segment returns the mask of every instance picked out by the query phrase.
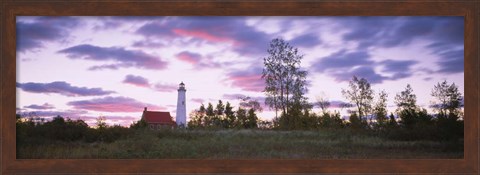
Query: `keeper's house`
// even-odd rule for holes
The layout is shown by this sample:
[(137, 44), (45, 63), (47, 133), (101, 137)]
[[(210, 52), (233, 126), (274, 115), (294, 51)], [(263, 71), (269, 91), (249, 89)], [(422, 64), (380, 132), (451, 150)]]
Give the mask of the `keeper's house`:
[(149, 128), (153, 129), (168, 128), (173, 128), (176, 126), (176, 122), (174, 121), (170, 115), (170, 112), (153, 111), (149, 111), (148, 112), (147, 107), (145, 107), (142, 115), (142, 119), (147, 123)]

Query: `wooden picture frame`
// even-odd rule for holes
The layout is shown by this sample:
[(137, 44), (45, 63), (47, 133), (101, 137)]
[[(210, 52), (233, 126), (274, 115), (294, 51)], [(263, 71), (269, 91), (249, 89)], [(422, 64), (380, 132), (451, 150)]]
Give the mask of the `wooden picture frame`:
[[(0, 47), (1, 53), (0, 65), (1, 89), (1, 174), (9, 174), (98, 173), (105, 173), (109, 174), (118, 173), (128, 174), (149, 173), (304, 173), (426, 173), (479, 174), (479, 168), (479, 84), (480, 74), (479, 39), (480, 1), (458, 1), (450, 0), (437, 2), (433, 1), (375, 2), (333, 2), (291, 1), (272, 2), (264, 1), (158, 1), (131, 1), (123, 0), (119, 1), (111, 0), (98, 2), (89, 0), (55, 1), (3, 0), (0, 7), (1, 23)], [(215, 160), (181, 159), (170, 160), (162, 159), (16, 159), (15, 126), (16, 88), (16, 49), (15, 16), (463, 16), (465, 20), (465, 104), (464, 159), (366, 159), (296, 160), (292, 159), (246, 160)]]

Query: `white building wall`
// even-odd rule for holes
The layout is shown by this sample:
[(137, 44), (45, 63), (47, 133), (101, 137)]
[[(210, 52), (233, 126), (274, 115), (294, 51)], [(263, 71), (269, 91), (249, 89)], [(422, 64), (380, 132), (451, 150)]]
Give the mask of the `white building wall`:
[(182, 125), (186, 127), (187, 123), (186, 122), (186, 92), (185, 88), (179, 88), (178, 91), (177, 107), (176, 114), (176, 123), (178, 126)]

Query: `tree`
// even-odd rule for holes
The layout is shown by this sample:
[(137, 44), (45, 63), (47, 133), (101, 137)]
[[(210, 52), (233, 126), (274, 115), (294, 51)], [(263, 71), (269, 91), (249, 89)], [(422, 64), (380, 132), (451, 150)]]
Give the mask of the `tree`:
[(321, 108), (323, 114), (327, 113), (329, 111), (327, 111), (329, 107), (331, 104), (328, 99), (324, 93), (321, 94), (323, 95), (318, 95), (316, 98), (317, 101), (316, 104), (317, 105)]
[(98, 129), (103, 129), (107, 128), (106, 119), (104, 116), (99, 116), (96, 120), (96, 125)]
[(213, 105), (210, 103), (208, 103), (208, 105), (205, 111), (204, 124), (206, 127), (210, 127), (213, 126), (216, 122), (215, 116), (215, 112), (213, 108)]
[(461, 112), (460, 113), (461, 107), (461, 102), (463, 98), (461, 93), (459, 91), (457, 86), (453, 83), (449, 85), (447, 81), (446, 80), (441, 83), (437, 83), (432, 90), (432, 91), (431, 95), (436, 98), (435, 104), (433, 105), (438, 112), (438, 115), (441, 116), (445, 117), (451, 114), (456, 115), (458, 116)]
[(417, 119), (417, 113), (419, 110), (418, 106), (416, 104), (416, 96), (413, 92), (413, 90), (410, 85), (408, 83), (404, 91), (402, 91), (395, 96), (395, 103), (397, 106), (397, 112), (400, 118), (401, 118), (400, 123), (404, 127), (408, 129), (413, 129), (415, 126)]
[(352, 79), (349, 83), (349, 89), (342, 89), (342, 92), (343, 96), (356, 106), (359, 120), (363, 120), (364, 118), (363, 117), (367, 116), (370, 112), (372, 107), (373, 95), (373, 91), (371, 88), (370, 84), (365, 78), (361, 78), (359, 79), (355, 76), (354, 75)]
[(216, 115), (221, 116), (224, 114), (225, 106), (224, 106), (222, 101), (220, 99), (215, 109), (215, 111)]
[(238, 128), (245, 128), (245, 126), (247, 123), (247, 115), (246, 110), (240, 107), (239, 107), (237, 111), (236, 112), (236, 116), (237, 120), (235, 126)]
[(395, 128), (397, 126), (397, 122), (392, 112), (389, 117), (388, 126), (391, 128)]
[(135, 129), (141, 129), (146, 128), (148, 124), (147, 123), (143, 118), (142, 119), (138, 120), (140, 121), (134, 122), (130, 125), (130, 128)]
[(407, 84), (406, 89), (395, 96), (395, 101), (394, 101), (397, 106), (397, 111), (405, 110), (409, 110), (412, 111), (417, 110), (416, 100), (416, 96), (417, 95), (413, 94), (413, 90), (410, 85), (411, 84)]
[(387, 120), (387, 109), (386, 111), (387, 103), (387, 97), (388, 97), (387, 93), (383, 90), (378, 95), (378, 100), (373, 110), (375, 112), (373, 112), (375, 116), (377, 128), (382, 129), (384, 128)]
[[(269, 107), (275, 110), (275, 117), (278, 117), (278, 111), (281, 111), (282, 116), (287, 116), (291, 115), (289, 110), (296, 110), (293, 108), (303, 106), (294, 103), (303, 103), (307, 100), (303, 95), (307, 92), (306, 79), (307, 72), (300, 69), (301, 59), (304, 57), (298, 53), (298, 49), (293, 47), (282, 39), (272, 39), (270, 43), (270, 47), (267, 51), (269, 56), (264, 58), (264, 66), (262, 74), (262, 79), (264, 79), (266, 84), (264, 91), (267, 96), (265, 102)], [(300, 117), (298, 116), (290, 116), (292, 117)]]
[(235, 111), (234, 113), (233, 108), (227, 100), (227, 102), (225, 106), (225, 110), (224, 112), (226, 117), (227, 125), (226, 123), (227, 128), (234, 128), (235, 126), (236, 119), (235, 115)]
[(255, 113), (255, 110), (252, 108), (248, 110), (247, 119), (246, 123), (245, 124), (245, 128), (257, 128), (257, 124), (258, 118)]
[(255, 111), (262, 111), (263, 109), (260, 104), (256, 99), (252, 99), (251, 97), (245, 96), (246, 97), (241, 97), (240, 100), (240, 104), (239, 102), (240, 107), (247, 109), (253, 109)]
[(438, 113), (436, 122), (438, 131), (439, 138), (443, 140), (451, 140), (453, 141), (463, 137), (463, 121), (459, 121), (460, 116), (462, 115), (461, 108), (461, 100), (463, 99), (462, 95), (459, 91), (457, 86), (453, 83), (449, 85), (447, 81), (443, 81), (442, 83), (438, 83), (434, 87), (431, 94), (436, 100), (434, 106)]

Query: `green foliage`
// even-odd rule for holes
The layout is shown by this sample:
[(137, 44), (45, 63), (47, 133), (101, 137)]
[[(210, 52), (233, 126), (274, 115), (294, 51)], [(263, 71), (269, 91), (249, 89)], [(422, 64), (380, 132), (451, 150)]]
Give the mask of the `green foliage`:
[(323, 113), (323, 114), (319, 119), (319, 123), (322, 128), (337, 129), (343, 128), (345, 124), (344, 123), (343, 119), (340, 118), (340, 113), (336, 112), (334, 113)]
[(269, 56), (264, 58), (264, 67), (262, 75), (262, 79), (264, 79), (266, 85), (264, 90), (266, 97), (265, 103), (271, 108), (275, 110), (276, 118), (278, 111), (281, 111), (281, 118), (279, 121), (280, 128), (291, 129), (301, 126), (301, 115), (299, 115), (305, 106), (307, 99), (304, 95), (307, 92), (306, 79), (307, 72), (300, 69), (300, 64), (303, 57), (298, 51), (298, 50), (282, 39), (277, 39), (271, 40), (269, 49), (267, 51)]
[(410, 85), (408, 83), (406, 89), (395, 96), (395, 103), (397, 106), (397, 112), (406, 111), (416, 111), (418, 108), (416, 104), (416, 96), (417, 95), (413, 94), (413, 90)]
[(246, 128), (257, 128), (259, 120), (256, 114), (256, 110), (262, 110), (259, 103), (255, 100), (248, 97), (243, 97), (241, 101), (237, 111), (233, 111), (233, 108), (228, 101), (224, 106), (222, 101), (220, 99), (214, 110), (213, 106), (210, 102), (205, 110), (203, 105), (197, 110), (190, 114), (190, 120), (188, 124), (189, 129), (229, 129), (235, 128), (239, 129)]
[(351, 113), (351, 114), (349, 118), (349, 122), (347, 126), (352, 129), (355, 130), (363, 130), (368, 129), (368, 124), (366, 120), (362, 120), (356, 113)]
[(358, 114), (356, 115), (360, 121), (365, 119), (364, 117), (370, 114), (372, 108), (373, 96), (373, 90), (372, 90), (369, 82), (364, 78), (360, 78), (360, 79), (355, 76), (354, 75), (352, 79), (349, 83), (349, 89), (342, 89), (342, 93), (344, 97), (348, 99), (351, 103), (355, 104)]
[(148, 125), (146, 121), (142, 118), (143, 119), (138, 120), (140, 121), (134, 122), (130, 125), (130, 128), (135, 129), (140, 129), (147, 128)]
[(378, 100), (374, 107), (373, 112), (373, 114), (375, 117), (376, 122), (374, 124), (374, 128), (377, 130), (383, 130), (386, 128), (387, 122), (387, 108), (386, 110), (387, 104), (387, 98), (388, 96), (386, 92), (385, 91), (381, 91), (379, 94)]

